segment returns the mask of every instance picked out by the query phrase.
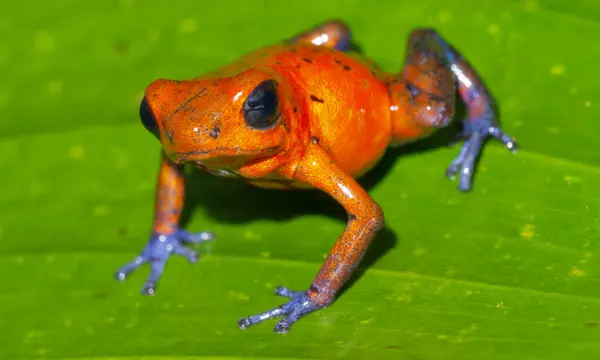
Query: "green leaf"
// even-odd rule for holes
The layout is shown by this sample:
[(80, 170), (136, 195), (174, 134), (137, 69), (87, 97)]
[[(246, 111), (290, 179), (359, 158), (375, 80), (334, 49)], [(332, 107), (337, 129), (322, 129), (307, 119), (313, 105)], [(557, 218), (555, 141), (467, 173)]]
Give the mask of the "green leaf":
[[(179, 1), (36, 1), (4, 2), (0, 14), (0, 161), (3, 190), (0, 194), (0, 266), (3, 282), (0, 294), (0, 358), (198, 359), (333, 358), (358, 359), (592, 359), (600, 356), (600, 152), (598, 148), (600, 92), (596, 79), (600, 52), (600, 7), (594, 1), (378, 1), (217, 2)], [(156, 298), (141, 297), (138, 292), (148, 272), (147, 266), (122, 285), (112, 279), (113, 271), (143, 248), (149, 232), (159, 147), (138, 121), (137, 110), (142, 89), (155, 78), (190, 78), (331, 17), (346, 19), (366, 54), (390, 71), (402, 68), (407, 33), (416, 26), (434, 26), (476, 66), (499, 102), (504, 130), (518, 138), (522, 150), (514, 156), (493, 141), (487, 145), (472, 193), (462, 195), (442, 174), (458, 149), (454, 147), (419, 151), (416, 145), (400, 156), (390, 156), (365, 180), (386, 214), (387, 226), (377, 238), (363, 264), (369, 267), (335, 304), (299, 321), (285, 337), (273, 334), (273, 320), (240, 332), (236, 320), (282, 303), (273, 293), (274, 287), (281, 284), (297, 289), (306, 289), (344, 225), (338, 205), (318, 193), (287, 193), (255, 189), (233, 181), (194, 175), (193, 205), (186, 228), (195, 231), (208, 229), (218, 232), (218, 240), (200, 247), (204, 258), (193, 267), (181, 258), (171, 259)]]

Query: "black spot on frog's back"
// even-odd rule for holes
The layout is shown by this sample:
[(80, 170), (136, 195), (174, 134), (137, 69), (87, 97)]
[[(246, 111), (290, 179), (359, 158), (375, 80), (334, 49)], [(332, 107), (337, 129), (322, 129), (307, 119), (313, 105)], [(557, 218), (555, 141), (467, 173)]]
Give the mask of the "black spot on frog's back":
[(320, 103), (324, 103), (324, 100), (320, 98), (319, 98), (313, 94), (310, 95), (310, 100), (316, 102)]

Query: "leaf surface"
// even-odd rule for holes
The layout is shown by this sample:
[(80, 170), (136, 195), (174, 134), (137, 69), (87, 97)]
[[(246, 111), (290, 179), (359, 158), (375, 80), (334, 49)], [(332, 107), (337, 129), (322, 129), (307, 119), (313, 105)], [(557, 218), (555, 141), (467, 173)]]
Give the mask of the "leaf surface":
[[(0, 299), (0, 358), (139, 359), (264, 359), (333, 358), (356, 359), (591, 359), (600, 356), (600, 189), (600, 153), (597, 149), (600, 112), (597, 64), (600, 60), (600, 8), (594, 1), (444, 1), (360, 1), (244, 2), (74, 1), (36, 2), (29, 0), (4, 3), (0, 16), (0, 64), (0, 165), (3, 170), (0, 198), (0, 273), (4, 279)], [(364, 52), (390, 71), (402, 68), (407, 34), (414, 27), (433, 26), (455, 45), (480, 72), (499, 103), (503, 127), (523, 145), (516, 156), (491, 141), (485, 150), (472, 193), (462, 194), (442, 174), (459, 148), (439, 148), (421, 152), (418, 144), (399, 156), (387, 156), (365, 181), (372, 184), (371, 193), (384, 209), (387, 223), (364, 260), (367, 269), (332, 306), (303, 319), (285, 336), (274, 335), (272, 321), (240, 332), (236, 320), (282, 303), (272, 292), (278, 284), (301, 290), (308, 286), (343, 227), (338, 206), (321, 194), (285, 193), (255, 189), (233, 181), (195, 175), (186, 228), (195, 231), (209, 229), (218, 233), (218, 240), (200, 247), (204, 258), (193, 267), (179, 257), (170, 261), (156, 297), (147, 299), (138, 293), (149, 269), (141, 269), (124, 284), (114, 282), (112, 273), (141, 249), (149, 232), (159, 147), (138, 122), (137, 109), (143, 88), (155, 78), (185, 78), (197, 75), (332, 17), (347, 20)]]

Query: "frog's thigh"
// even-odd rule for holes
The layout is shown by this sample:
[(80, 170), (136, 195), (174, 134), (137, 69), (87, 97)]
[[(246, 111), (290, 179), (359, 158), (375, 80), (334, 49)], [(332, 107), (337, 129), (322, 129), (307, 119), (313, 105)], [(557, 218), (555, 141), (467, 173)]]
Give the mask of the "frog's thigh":
[(401, 73), (390, 77), (387, 82), (393, 107), (404, 109), (404, 116), (394, 116), (392, 121), (393, 135), (392, 145), (398, 145), (427, 136), (436, 130), (449, 125), (455, 114), (456, 85), (454, 76), (444, 51), (437, 40), (435, 33), (425, 30), (416, 30), (411, 33), (407, 46), (407, 53), (404, 67)]

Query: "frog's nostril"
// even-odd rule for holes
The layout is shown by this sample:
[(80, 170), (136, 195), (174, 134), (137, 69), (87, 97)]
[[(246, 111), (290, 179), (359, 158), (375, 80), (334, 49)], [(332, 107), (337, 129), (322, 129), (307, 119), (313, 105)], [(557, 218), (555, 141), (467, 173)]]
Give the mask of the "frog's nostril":
[(140, 106), (140, 110), (139, 112), (142, 123), (146, 129), (148, 131), (160, 140), (159, 128), (156, 117), (155, 117), (145, 95)]

